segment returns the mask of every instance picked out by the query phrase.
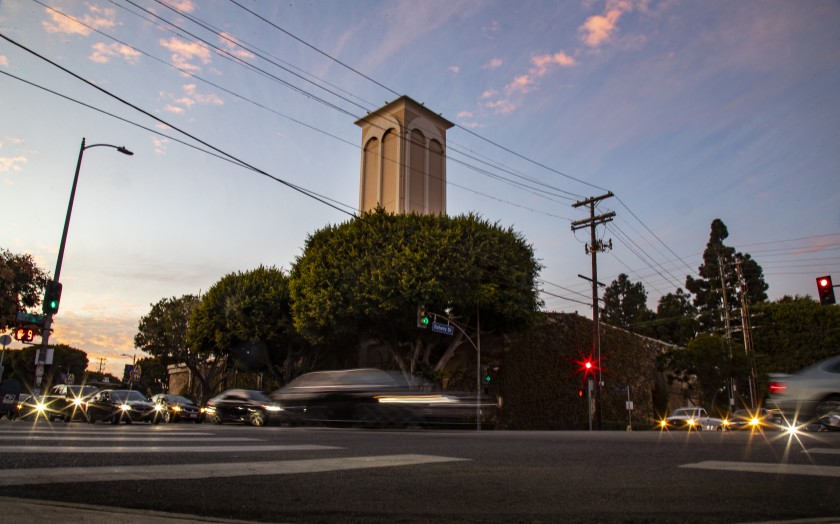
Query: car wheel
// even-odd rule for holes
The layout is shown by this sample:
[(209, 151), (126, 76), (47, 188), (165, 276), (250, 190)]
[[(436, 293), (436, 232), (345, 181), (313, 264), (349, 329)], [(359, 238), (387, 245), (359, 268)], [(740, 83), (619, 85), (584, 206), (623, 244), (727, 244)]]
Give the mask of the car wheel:
[(169, 423), (173, 422), (172, 415), (168, 410), (164, 410), (163, 413), (163, 421), (167, 423)]
[(255, 411), (250, 414), (249, 421), (252, 426), (264, 426), (266, 422), (265, 414), (261, 411)]
[(210, 422), (217, 425), (222, 423), (222, 422), (221, 418), (217, 415), (214, 415), (209, 418), (209, 420)]
[(817, 404), (816, 409), (816, 415), (821, 426), (827, 430), (836, 431), (840, 431), (840, 395), (831, 395)]

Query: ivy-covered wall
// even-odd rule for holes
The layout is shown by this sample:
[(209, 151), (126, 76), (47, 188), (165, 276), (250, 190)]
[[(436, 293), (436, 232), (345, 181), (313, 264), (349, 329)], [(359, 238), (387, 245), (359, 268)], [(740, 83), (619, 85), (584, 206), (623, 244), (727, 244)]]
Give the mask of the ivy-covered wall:
[[(484, 391), (500, 399), (502, 406), (500, 428), (522, 430), (586, 430), (589, 426), (586, 396), (579, 398), (579, 391), (584, 385), (581, 363), (591, 356), (596, 359), (597, 352), (592, 350), (592, 324), (589, 319), (575, 314), (544, 314), (536, 326), (523, 333), (501, 337), (489, 335), (482, 337), (482, 370), (486, 369), (490, 377), (490, 383), (482, 381)], [(656, 367), (657, 357), (668, 347), (664, 343), (601, 324), (601, 372), (603, 383), (601, 429), (626, 429), (631, 419), (634, 429), (653, 428), (656, 419), (668, 410), (668, 389)], [(449, 388), (476, 391), (474, 356), (462, 354), (450, 379)], [(626, 407), (628, 386), (634, 408), (629, 417)], [(598, 429), (597, 411), (593, 421), (593, 428)]]

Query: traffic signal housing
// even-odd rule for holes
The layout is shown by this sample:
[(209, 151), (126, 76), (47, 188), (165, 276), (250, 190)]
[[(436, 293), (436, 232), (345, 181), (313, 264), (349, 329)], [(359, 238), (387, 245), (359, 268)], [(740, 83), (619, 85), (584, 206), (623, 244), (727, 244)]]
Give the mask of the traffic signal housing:
[(50, 280), (47, 283), (45, 291), (45, 295), (43, 305), (43, 312), (48, 315), (53, 315), (58, 312), (62, 290), (62, 284), (59, 282)]
[(826, 276), (818, 277), (816, 280), (818, 290), (819, 300), (822, 305), (828, 305), (835, 304), (836, 302), (831, 276)]
[(425, 329), (429, 323), (429, 318), (426, 309), (425, 305), (419, 305), (417, 309), (417, 327)]

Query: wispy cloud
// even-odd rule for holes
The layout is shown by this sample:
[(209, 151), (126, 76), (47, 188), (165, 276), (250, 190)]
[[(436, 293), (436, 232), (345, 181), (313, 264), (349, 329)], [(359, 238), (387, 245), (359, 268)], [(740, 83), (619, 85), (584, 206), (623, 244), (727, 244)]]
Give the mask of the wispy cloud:
[(115, 57), (121, 58), (128, 62), (137, 63), (141, 57), (141, 53), (132, 48), (120, 43), (105, 44), (100, 42), (92, 46), (93, 51), (89, 58), (96, 63), (106, 63)]
[(85, 25), (74, 20), (58, 12), (48, 9), (44, 9), (49, 19), (42, 22), (42, 26), (48, 33), (71, 34), (83, 36), (88, 36), (92, 31), (88, 26), (99, 29), (112, 29), (115, 25), (116, 14), (114, 9), (106, 8), (101, 8), (89, 4), (88, 7), (89, 12), (82, 17), (74, 17), (81, 20)]
[(2, 55), (0, 55), (0, 66), (8, 66), (9, 64), (8, 58), (6, 56)]
[(242, 60), (248, 60), (253, 59), (255, 55), (243, 47), (234, 36), (224, 32), (221, 32), (219, 40), (222, 47), (230, 54)]
[(0, 157), (0, 172), (17, 172), (22, 170), (21, 165), (27, 163), (27, 158), (24, 156), (16, 156), (14, 157)]
[(171, 52), (171, 60), (174, 65), (182, 69), (189, 71), (199, 71), (201, 67), (191, 62), (197, 59), (201, 64), (206, 65), (210, 63), (212, 54), (208, 48), (198, 43), (188, 42), (176, 37), (172, 37), (167, 40), (163, 39), (159, 40), (159, 44), (166, 49)]
[(503, 65), (503, 61), (501, 58), (493, 57), (488, 63), (481, 67), (484, 69), (487, 70), (493, 70), (497, 69)]
[(632, 2), (628, 0), (612, 0), (607, 3), (603, 14), (591, 16), (578, 28), (579, 37), (583, 43), (592, 48), (596, 48), (609, 41), (616, 31), (619, 20), (624, 13), (632, 11), (634, 7)]
[(164, 3), (169, 5), (178, 10), (182, 12), (191, 13), (195, 12), (196, 8), (195, 3), (191, 0), (164, 0)]
[(453, 66), (455, 65), (447, 67), (449, 68), (447, 69), (454, 74), (459, 74), (460, 72), (460, 67), (458, 66)]

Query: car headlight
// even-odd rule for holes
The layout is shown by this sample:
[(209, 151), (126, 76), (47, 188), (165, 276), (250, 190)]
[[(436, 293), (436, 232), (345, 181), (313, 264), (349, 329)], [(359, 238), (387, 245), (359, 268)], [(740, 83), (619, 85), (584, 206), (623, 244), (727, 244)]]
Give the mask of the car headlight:
[(155, 404), (154, 409), (155, 411), (159, 412), (163, 410), (163, 407), (159, 404)]
[(176, 412), (180, 412), (182, 410), (181, 406), (177, 406), (177, 405), (172, 407), (172, 411)]
[(201, 411), (207, 413), (215, 413), (216, 411), (215, 407), (211, 406), (209, 406), (201, 408)]
[(78, 407), (82, 405), (83, 404), (83, 400), (82, 399), (77, 397), (73, 399), (73, 404)]
[(125, 411), (129, 411), (131, 410), (131, 406), (127, 404), (122, 404), (120, 407), (121, 410), (125, 412)]
[(268, 411), (275, 412), (282, 411), (283, 409), (282, 407), (275, 405), (264, 405), (263, 407)]

